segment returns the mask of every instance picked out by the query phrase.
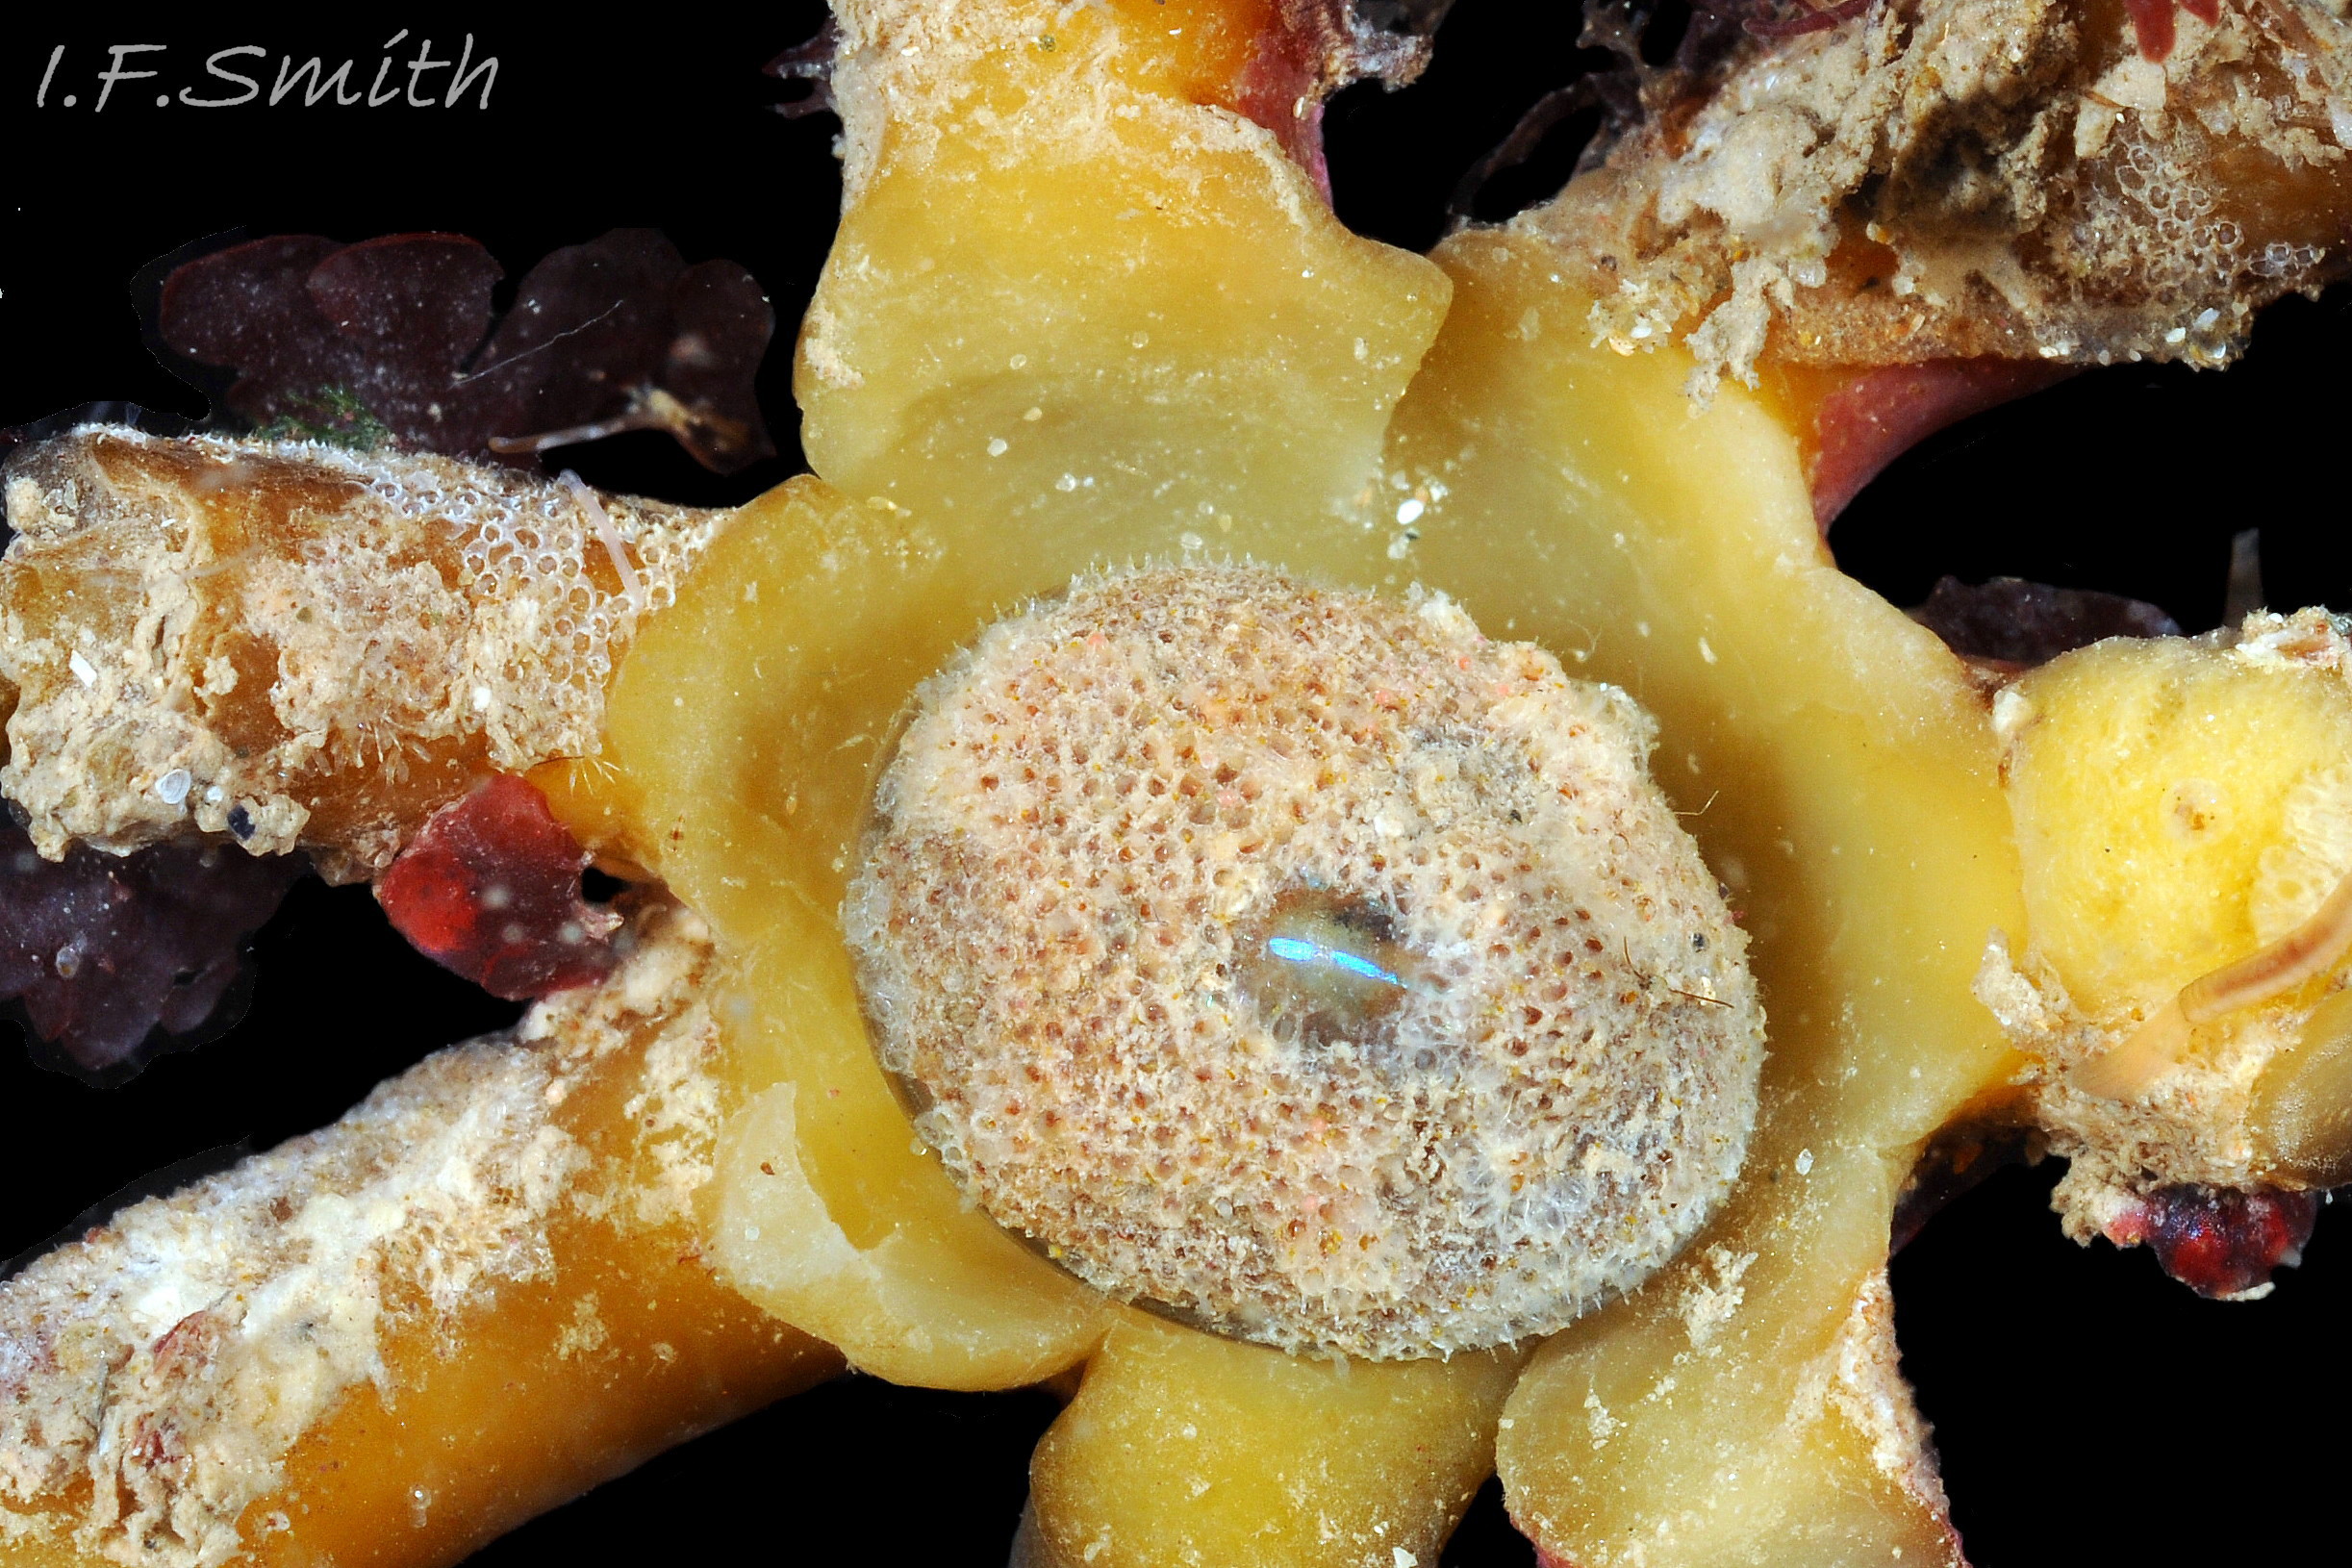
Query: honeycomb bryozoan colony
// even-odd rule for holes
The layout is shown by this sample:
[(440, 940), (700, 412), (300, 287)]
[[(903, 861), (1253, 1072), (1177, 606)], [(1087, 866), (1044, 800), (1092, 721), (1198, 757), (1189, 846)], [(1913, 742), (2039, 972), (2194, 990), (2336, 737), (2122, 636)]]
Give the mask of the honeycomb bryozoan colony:
[(2344, 270), (2339, 224), (2352, 169), (2343, 107), (2352, 89), (2352, 25), (2327, 4), (2184, 5), (2039, 0), (1886, 0), (1834, 25), (1782, 38), (1744, 34), (1736, 7), (1706, 8), (1674, 66), (1644, 81), (1650, 108), (1555, 202), (1522, 221), (1557, 243), (1562, 264), (1594, 297), (1588, 327), (1627, 351), (1672, 339), (1693, 350), (1698, 392), (1728, 375), (1756, 386), (1759, 365), (1866, 368), (1972, 356), (2086, 365), (2149, 358), (2218, 365), (2240, 350), (2256, 309), (2291, 291), (2313, 291)]
[(0, 589), (0, 688), (17, 692), (1, 788), (29, 813), (34, 843), (52, 855), (73, 839), (118, 851), (194, 830), (220, 836), (258, 855), (307, 847), (329, 876), (349, 879), (380, 873), (417, 823), (490, 770), (521, 771), (550, 758), (595, 752), (609, 674), (644, 615), (665, 606), (723, 514), (595, 494), (579, 486), (421, 453), (360, 452), (305, 442), (165, 441), (118, 427), (84, 427), (19, 455), (8, 469), (8, 517), (17, 535)]
[(1620, 692), (1565, 678), (1555, 658), (1527, 644), (1491, 644), (1442, 595), (1399, 607), (1240, 568), (1154, 569), (1079, 580), (1065, 597), (999, 622), (924, 686), (880, 791), (844, 917), (883, 1062), (912, 1087), (918, 1126), (982, 1207), (1102, 1290), (1153, 1301), (1202, 1326), (1284, 1347), (1392, 1358), (1479, 1349), (1550, 1332), (1656, 1270), (1705, 1220), (1737, 1172), (1753, 1122), (1762, 1024), (1737, 931), (1692, 844), (1645, 772), (1652, 726)]

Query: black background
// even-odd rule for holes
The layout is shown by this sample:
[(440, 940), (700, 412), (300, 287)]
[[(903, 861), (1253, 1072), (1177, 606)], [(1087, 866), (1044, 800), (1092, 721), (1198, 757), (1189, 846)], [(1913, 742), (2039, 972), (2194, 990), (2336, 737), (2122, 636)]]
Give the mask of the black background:
[[(129, 282), (150, 260), (219, 234), (464, 232), (484, 240), (516, 278), (547, 250), (626, 224), (661, 227), (692, 261), (731, 257), (762, 279), (783, 322), (761, 390), (786, 457), (723, 481), (699, 470), (662, 436), (638, 435), (561, 454), (594, 483), (693, 501), (740, 501), (795, 470), (788, 339), (825, 253), (838, 194), (829, 118), (782, 119), (768, 106), (795, 94), (758, 67), (818, 28), (822, 10), (802, 2), (680, 21), (653, 8), (613, 24), (516, 20), (516, 8), (404, 11), (375, 19), (151, 19), (71, 10), (15, 15), (0, 53), (7, 146), (0, 271), (0, 427), (102, 398), (199, 415), (204, 403), (145, 352)], [(2145, 1254), (2065, 1243), (2045, 1204), (2055, 1167), (2003, 1175), (1934, 1221), (1893, 1270), (1906, 1365), (1937, 1429), (1957, 1519), (1979, 1568), (2095, 1560), (2161, 1564), (2281, 1555), (2341, 1469), (2352, 1235), (2324, 1213), (2309, 1263), (2257, 1305), (2205, 1303), (2162, 1277)], [(2143, 366), (2103, 369), (1935, 437), (1901, 460), (1836, 525), (1839, 561), (1900, 604), (1918, 602), (1938, 575), (2014, 575), (2142, 596), (2200, 631), (2219, 617), (2230, 535), (2259, 526), (2271, 602), (2352, 604), (2338, 411), (2352, 325), (2343, 295), (2275, 308), (2243, 364), (2222, 376)], [(517, 1013), (418, 959), (384, 928), (366, 891), (303, 885), (255, 944), (260, 977), (239, 1028), (108, 1092), (45, 1070), (0, 1037), (0, 1258), (89, 1221), (88, 1205), (168, 1163), (197, 1171), (326, 1122), (429, 1049), (504, 1024)], [(945, 1396), (847, 1378), (664, 1457), (488, 1549), (485, 1564), (698, 1559), (756, 1543), (793, 1562), (847, 1529), (862, 1560), (999, 1565), (1020, 1506), (1027, 1448), (1053, 1414), (1044, 1395)], [(1528, 0), (1459, 0), (1425, 82), (1399, 95), (1359, 86), (1331, 105), (1328, 135), (1339, 215), (1361, 232), (1421, 249), (1438, 238), (1454, 181), (1545, 91), (1600, 61), (1576, 49), (1571, 8)], [(489, 109), (154, 108), (156, 89), (196, 86), (204, 57), (233, 43), (357, 62), (362, 86), (401, 26), (446, 52), (466, 34), (501, 63)], [(1557, 188), (1587, 126), (1570, 121), (1530, 164), (1490, 184), (1478, 212), (1492, 218)], [(1444, 1560), (1467, 1568), (1530, 1562), (1489, 1489)], [(88, 111), (108, 43), (167, 42), (163, 81), (126, 84), (101, 117)], [(68, 46), (45, 111), (33, 98), (55, 45)]]

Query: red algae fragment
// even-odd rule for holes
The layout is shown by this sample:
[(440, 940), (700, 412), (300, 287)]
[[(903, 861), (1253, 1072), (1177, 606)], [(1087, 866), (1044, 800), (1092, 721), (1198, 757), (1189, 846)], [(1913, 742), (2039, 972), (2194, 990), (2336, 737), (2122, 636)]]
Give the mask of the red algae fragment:
[(1817, 451), (1808, 478), (1817, 520), (1824, 532), (1871, 479), (1915, 443), (1965, 418), (2048, 386), (2073, 373), (2072, 366), (1978, 356), (1884, 367), (1857, 373), (1823, 399), (1815, 419)]
[(531, 999), (600, 980), (618, 962), (611, 941), (620, 918), (585, 902), (579, 882), (589, 857), (551, 813), (542, 793), (518, 775), (494, 773), (464, 797), (436, 813), (377, 881), (374, 891), (395, 928), (420, 951), (505, 1000)]
[(2316, 1191), (2241, 1190), (2194, 1185), (2161, 1187), (2110, 1221), (2104, 1233), (2119, 1247), (2145, 1243), (2167, 1275), (2208, 1299), (2248, 1300), (2268, 1294), (2274, 1270), (2298, 1265), (2325, 1195)]
[(2042, 1153), (2042, 1141), (2036, 1128), (2011, 1124), (1960, 1123), (1948, 1127), (1930, 1140), (1898, 1195), (1889, 1228), (1889, 1254), (1903, 1251), (1938, 1212), (2001, 1171), (2018, 1163), (2037, 1163)]
[(0, 1001), (19, 1000), (30, 1028), (83, 1075), (119, 1077), (156, 1034), (187, 1036), (210, 1022), (241, 971), (240, 945), (272, 915), (286, 892), (311, 868), (303, 855), (255, 857), (225, 847), (182, 841), (156, 845), (123, 857), (76, 845), (60, 862), (41, 859), (25, 831), (0, 817)]
[(2144, 60), (2160, 63), (2169, 57), (2175, 44), (2174, 0), (2125, 0), (2125, 8), (2134, 32), (2137, 50)]
[(428, 451), (534, 465), (541, 451), (633, 429), (666, 429), (705, 467), (730, 473), (775, 452), (757, 405), (752, 380), (773, 332), (773, 315), (756, 279), (732, 261), (688, 264), (655, 230), (621, 229), (548, 254), (519, 282), (515, 306), (493, 324), (493, 291), (504, 270), (480, 243), (464, 236), (406, 233), (347, 245), (316, 236), (268, 237), (199, 258), (175, 268), (164, 282), (158, 329), (169, 347), (198, 362), (238, 370), (226, 403), (270, 432), (368, 445), (388, 438)]
[(2065, 652), (2112, 637), (2147, 638), (2180, 636), (2181, 626), (2158, 606), (2125, 596), (2087, 590), (2067, 589), (2004, 576), (1971, 586), (1948, 575), (1938, 580), (1927, 600), (1909, 614), (1935, 633), (1959, 656), (2012, 673), (2042, 665)]

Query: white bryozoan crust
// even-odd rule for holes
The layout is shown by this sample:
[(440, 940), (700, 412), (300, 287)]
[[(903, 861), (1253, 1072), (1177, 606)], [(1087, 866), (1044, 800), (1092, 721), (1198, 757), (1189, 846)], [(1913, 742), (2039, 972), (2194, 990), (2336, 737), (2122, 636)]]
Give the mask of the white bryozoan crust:
[(1738, 932), (1698, 853), (1645, 771), (1651, 722), (1620, 691), (1565, 679), (1555, 659), (1530, 645), (1488, 643), (1452, 601), (1418, 592), (1405, 605), (1305, 587), (1261, 569), (1170, 567), (1080, 580), (1063, 599), (999, 622), (926, 686), (888, 773), (844, 917), (885, 1066), (909, 1087), (918, 1127), (982, 1208), (1099, 1287), (1222, 1331), (1283, 1347), (1395, 1359), (1474, 1349), (1549, 1332), (1649, 1275), (1696, 1230), (1737, 1172), (1755, 1117), (1762, 1020)]

